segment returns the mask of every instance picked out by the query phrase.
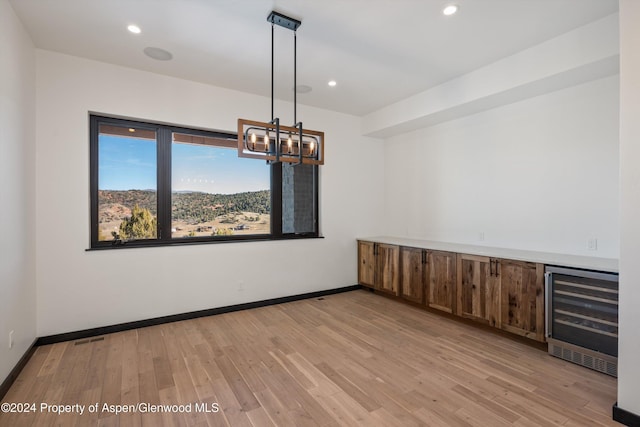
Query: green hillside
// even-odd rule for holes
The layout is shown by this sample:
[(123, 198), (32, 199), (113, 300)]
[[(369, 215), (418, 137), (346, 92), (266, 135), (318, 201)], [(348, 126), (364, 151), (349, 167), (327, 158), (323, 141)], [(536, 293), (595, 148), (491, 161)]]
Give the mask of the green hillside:
[[(176, 192), (172, 194), (172, 220), (177, 221), (184, 221), (188, 223), (195, 224), (211, 221), (219, 216), (235, 212), (252, 212), (258, 214), (268, 214), (270, 210), (270, 190), (232, 194), (212, 194), (197, 192)], [(150, 211), (152, 215), (157, 216), (156, 192), (151, 190), (130, 190), (126, 191), (100, 190), (98, 194), (99, 200), (100, 223), (116, 219), (124, 219), (135, 205)]]

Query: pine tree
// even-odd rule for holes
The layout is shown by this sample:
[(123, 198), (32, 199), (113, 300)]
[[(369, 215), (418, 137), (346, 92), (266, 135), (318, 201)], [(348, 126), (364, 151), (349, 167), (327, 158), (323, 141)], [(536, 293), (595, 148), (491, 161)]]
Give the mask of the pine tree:
[(155, 238), (157, 237), (157, 220), (148, 209), (141, 208), (136, 204), (132, 211), (131, 217), (125, 218), (121, 223), (119, 227), (119, 239), (126, 240), (138, 239)]

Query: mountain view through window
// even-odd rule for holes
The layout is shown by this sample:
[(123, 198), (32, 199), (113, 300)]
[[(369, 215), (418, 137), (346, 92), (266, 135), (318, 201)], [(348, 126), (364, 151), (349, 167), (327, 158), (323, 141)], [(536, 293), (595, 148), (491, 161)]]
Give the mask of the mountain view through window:
[[(228, 142), (214, 138), (177, 133), (173, 133), (171, 147), (171, 199), (170, 204), (171, 238), (190, 238), (194, 237), (269, 234), (271, 222), (270, 213), (270, 173), (268, 165), (260, 161), (238, 158), (235, 150)], [(105, 125), (101, 125), (98, 140), (98, 241), (158, 239), (158, 144), (156, 132), (152, 130)]]

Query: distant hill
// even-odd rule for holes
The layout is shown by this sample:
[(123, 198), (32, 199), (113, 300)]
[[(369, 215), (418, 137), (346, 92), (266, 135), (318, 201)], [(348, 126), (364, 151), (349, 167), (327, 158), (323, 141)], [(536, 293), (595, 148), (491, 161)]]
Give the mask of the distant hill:
[(99, 206), (102, 207), (111, 205), (120, 206), (129, 210), (129, 216), (130, 214), (130, 209), (137, 205), (142, 208), (147, 209), (155, 216), (157, 215), (156, 191), (152, 190), (132, 190), (124, 191), (98, 190), (98, 196)]
[[(270, 190), (231, 194), (211, 194), (199, 192), (172, 192), (172, 215), (174, 220), (195, 224), (211, 221), (219, 216), (234, 212), (253, 212), (257, 214), (268, 214), (270, 210)], [(100, 218), (100, 223), (123, 219), (131, 214), (131, 210), (136, 204), (142, 208), (148, 209), (153, 215), (157, 215), (156, 190), (130, 190), (126, 191), (106, 190), (99, 190), (98, 194)]]

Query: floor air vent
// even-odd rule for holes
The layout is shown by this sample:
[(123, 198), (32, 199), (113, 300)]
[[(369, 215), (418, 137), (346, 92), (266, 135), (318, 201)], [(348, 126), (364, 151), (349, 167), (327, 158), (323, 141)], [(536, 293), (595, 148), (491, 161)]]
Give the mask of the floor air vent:
[(75, 342), (74, 345), (80, 345), (85, 344), (90, 342), (103, 341), (104, 339), (104, 337), (98, 337), (94, 338), (81, 340)]
[(553, 340), (549, 340), (549, 344), (548, 351), (551, 355), (583, 366), (612, 376), (617, 378), (617, 361), (613, 357), (595, 352), (591, 353), (589, 350)]

